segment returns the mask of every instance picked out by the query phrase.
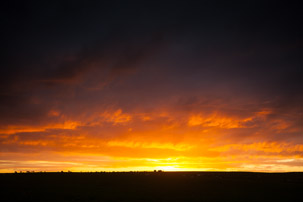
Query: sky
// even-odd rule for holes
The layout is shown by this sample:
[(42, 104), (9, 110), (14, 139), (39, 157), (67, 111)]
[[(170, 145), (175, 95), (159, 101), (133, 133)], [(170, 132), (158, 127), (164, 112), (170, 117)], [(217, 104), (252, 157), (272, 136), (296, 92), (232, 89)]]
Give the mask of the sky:
[(1, 6), (0, 103), (0, 172), (29, 171), (146, 171), (158, 170), (171, 171), (247, 171), (280, 172), (303, 171), (303, 121), (302, 27), (300, 23), (302, 6), (299, 2), (259, 1), (179, 1), (167, 3), (151, 1), (101, 1), (97, 2), (77, 1), (19, 1), (7, 1)]

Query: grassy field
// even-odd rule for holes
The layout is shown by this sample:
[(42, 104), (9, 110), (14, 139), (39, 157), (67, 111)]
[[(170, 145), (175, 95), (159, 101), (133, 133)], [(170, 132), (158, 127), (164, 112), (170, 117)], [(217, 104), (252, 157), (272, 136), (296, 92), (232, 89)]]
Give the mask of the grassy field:
[(100, 172), (98, 173), (28, 173), (0, 174), (0, 188), (1, 196), (0, 201), (37, 201), (41, 202), (46, 201), (50, 202), (73, 201), (128, 201), (132, 202), (143, 201), (154, 201), (158, 202), (171, 201), (223, 201), (227, 202), (232, 201), (290, 201), (288, 202), (299, 201), (303, 196), (303, 173), (260, 173), (238, 172), (120, 172), (106, 173)]

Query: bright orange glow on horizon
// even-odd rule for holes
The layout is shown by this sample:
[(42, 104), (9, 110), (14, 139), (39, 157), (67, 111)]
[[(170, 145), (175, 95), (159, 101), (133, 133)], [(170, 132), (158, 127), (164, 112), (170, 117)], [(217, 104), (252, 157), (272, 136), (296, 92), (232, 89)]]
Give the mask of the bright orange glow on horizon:
[[(1, 129), (2, 149), (0, 157), (0, 172), (8, 172), (32, 170), (37, 171), (57, 171), (61, 170), (68, 171), (150, 171), (154, 170), (175, 171), (261, 171), (269, 172), (303, 171), (302, 164), (303, 145), (287, 142), (264, 139), (261, 133), (280, 133), (288, 130), (296, 132), (296, 128), (290, 127), (286, 120), (282, 119), (267, 121), (269, 126), (256, 130), (257, 125), (252, 124), (257, 120), (266, 120), (270, 112), (259, 111), (248, 117), (239, 117), (220, 114), (218, 112), (209, 114), (200, 113), (188, 116), (181, 114), (165, 112), (159, 113), (126, 113), (121, 109), (117, 109), (97, 114), (92, 117), (87, 117), (83, 120), (66, 120), (64, 116), (61, 117), (61, 123), (37, 126), (11, 126)], [(243, 143), (238, 140), (240, 135), (250, 135)], [(60, 118), (59, 113), (54, 113)]]
[(135, 3), (108, 1), (93, 1), (66, 3), (36, 3), (24, 0), (22, 4), (7, 1), (3, 6), (0, 71), (0, 172), (31, 171), (151, 171), (155, 170), (174, 171), (244, 171), (278, 172), (303, 171), (303, 115), (302, 34), (299, 7), (294, 3), (289, 3), (244, 1), (234, 4), (228, 1), (207, 3), (201, 1), (170, 3), (142, 1)]

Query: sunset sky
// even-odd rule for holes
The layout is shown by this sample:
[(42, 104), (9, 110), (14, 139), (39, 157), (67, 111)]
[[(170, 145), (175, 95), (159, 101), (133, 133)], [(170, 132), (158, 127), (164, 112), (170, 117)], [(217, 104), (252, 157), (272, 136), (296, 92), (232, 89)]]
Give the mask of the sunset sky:
[(232, 3), (228, 1), (182, 1), (168, 4), (145, 1), (140, 2), (124, 1), (107, 1), (91, 4), (86, 1), (54, 2), (41, 1), (37, 3), (8, 1), (1, 4), (0, 109), (0, 172), (30, 171), (127, 171), (160, 169), (167, 171), (257, 171), (276, 172), (303, 171), (303, 117), (302, 113), (303, 93), (302, 58), (302, 24), (300, 15), (302, 6), (297, 3), (279, 3), (275, 1), (241, 1)]

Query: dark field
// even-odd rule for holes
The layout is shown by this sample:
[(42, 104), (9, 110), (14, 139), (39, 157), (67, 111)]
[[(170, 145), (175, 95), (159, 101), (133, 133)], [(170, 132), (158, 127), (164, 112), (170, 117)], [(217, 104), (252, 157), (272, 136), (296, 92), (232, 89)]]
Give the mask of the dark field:
[(164, 201), (263, 201), (301, 201), (303, 194), (303, 173), (258, 173), (236, 172), (134, 172), (116, 172), (112, 173), (34, 173), (0, 174), (0, 188), (1, 196), (0, 201), (50, 201), (54, 202), (65, 201), (131, 201), (155, 201), (159, 202)]

